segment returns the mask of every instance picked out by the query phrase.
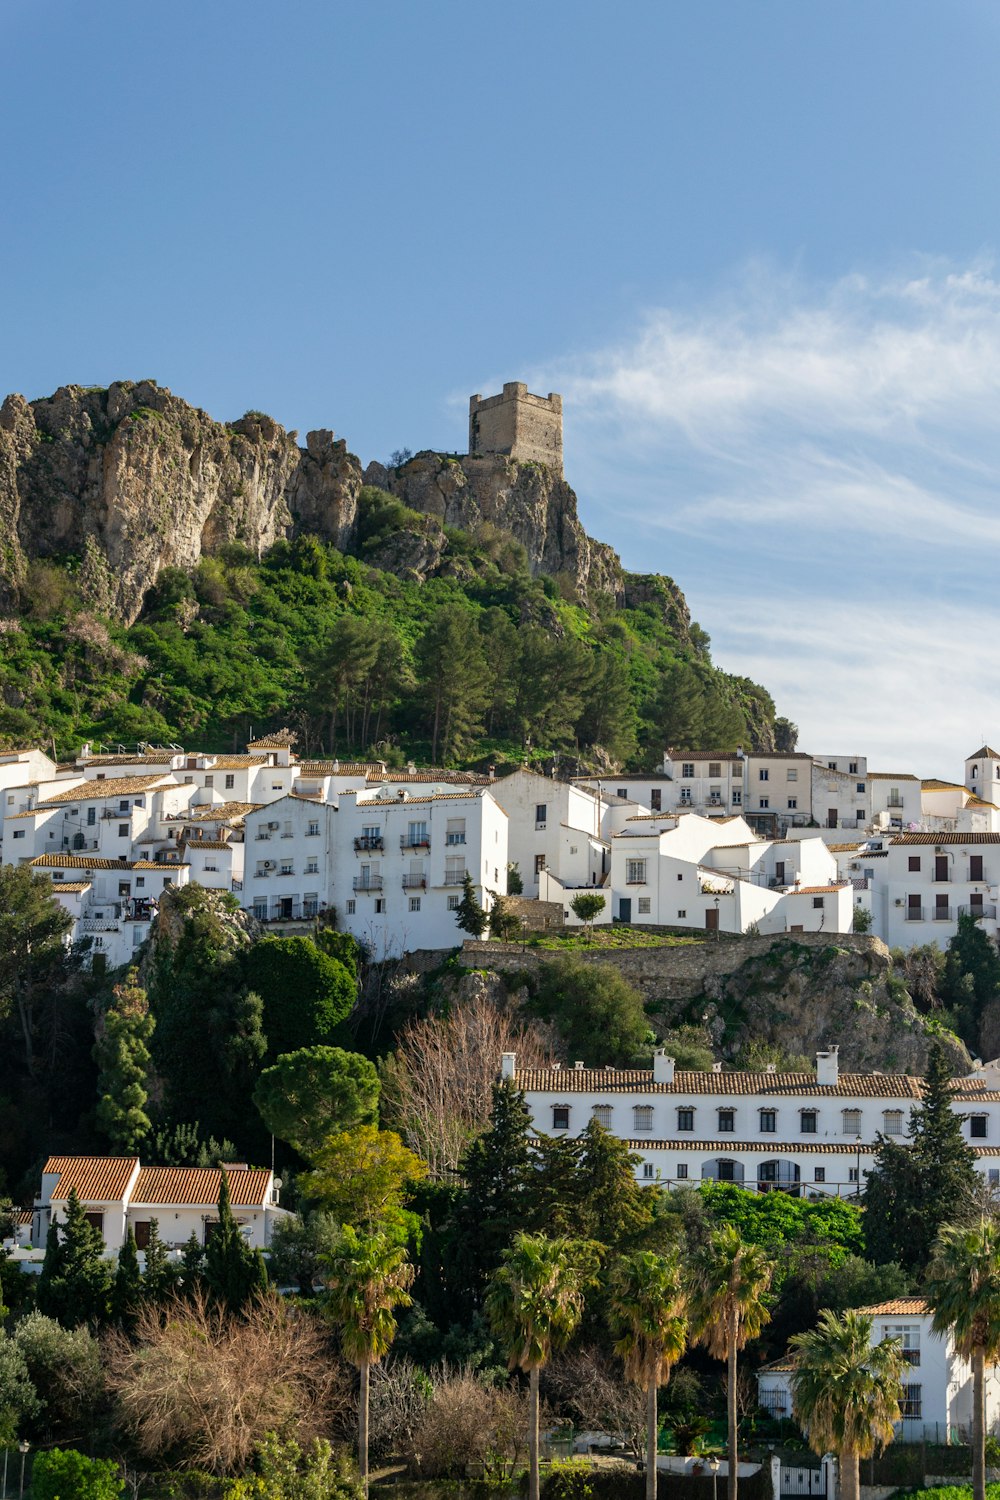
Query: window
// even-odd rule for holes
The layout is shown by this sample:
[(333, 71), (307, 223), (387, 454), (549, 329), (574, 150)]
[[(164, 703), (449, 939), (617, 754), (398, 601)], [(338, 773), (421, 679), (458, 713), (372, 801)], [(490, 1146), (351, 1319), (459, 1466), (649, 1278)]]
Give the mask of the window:
[(709, 778), (720, 778), (722, 774), (721, 762), (710, 762), (708, 772)]
[(786, 770), (786, 780), (790, 782), (797, 782), (797, 768), (790, 768)]
[(450, 894), (447, 898), (447, 911), (457, 911), (461, 902), (461, 897), (456, 894)]
[(318, 859), (315, 857), (310, 857), (306, 859), (304, 873), (309, 874), (314, 874), (318, 873)]
[(319, 907), (319, 899), (317, 893), (305, 893), (303, 896), (303, 916), (307, 918), (315, 917), (318, 913)]
[(797, 810), (797, 798), (793, 797), (789, 797), (787, 805), (789, 810)]
[(988, 1117), (984, 1114), (972, 1115), (970, 1118), (970, 1129), (969, 1133), (971, 1138), (983, 1139), (987, 1137), (988, 1131)]
[(686, 909), (679, 909), (677, 914), (679, 919), (686, 919), (687, 916)]
[(837, 769), (837, 764), (835, 760), (830, 760), (827, 764), (828, 769), (836, 771)]
[(969, 877), (970, 881), (983, 881), (984, 877), (983, 868), (983, 855), (971, 855), (969, 863)]
[(814, 1170), (813, 1180), (818, 1183), (824, 1183), (826, 1179), (824, 1167), (816, 1167)]
[(776, 1111), (772, 1109), (761, 1109), (759, 1116), (760, 1122), (759, 1127), (761, 1133), (775, 1133), (776, 1129)]
[(857, 1184), (859, 1180), (858, 1168), (855, 1166), (849, 1167), (849, 1182), (852, 1183)]
[(348, 915), (354, 915), (356, 912), (356, 900), (350, 897), (346, 902), (346, 910)]
[(136, 878), (136, 888), (139, 889), (144, 888), (145, 884), (145, 877), (140, 876)]
[(569, 1127), (570, 1115), (570, 1106), (560, 1105), (552, 1107), (552, 1126), (553, 1130), (567, 1130)]
[(758, 773), (760, 782), (769, 781), (769, 768), (760, 768)]
[(857, 1109), (843, 1109), (842, 1114), (842, 1134), (857, 1136), (861, 1131), (861, 1111)]
[(694, 1108), (678, 1108), (677, 1113), (677, 1128), (679, 1132), (690, 1132), (694, 1130)]
[(686, 778), (690, 779), (694, 777), (695, 773), (695, 768), (694, 763), (687, 762), (682, 764), (681, 774), (682, 778)]
[(253, 903), (253, 914), (256, 919), (260, 921), (266, 921), (268, 908), (266, 898), (255, 899)]
[(375, 914), (385, 914), (386, 908), (385, 898), (375, 898)]
[(547, 804), (536, 804), (535, 811), (535, 819), (536, 827), (540, 825), (545, 826), (547, 819)]
[(861, 781), (861, 782), (856, 783), (856, 791), (862, 794), (866, 791), (866, 786), (865, 782)]
[(129, 823), (118, 824), (118, 837), (128, 837), (129, 833)]
[(534, 859), (534, 868), (536, 876), (546, 869), (546, 856), (543, 854), (537, 854)]
[(420, 846), (427, 845), (429, 841), (427, 823), (422, 820), (409, 822), (406, 842), (411, 846)]
[(281, 876), (291, 876), (294, 872), (293, 862), (289, 860), (282, 860), (280, 864), (280, 870), (279, 872)]
[(738, 788), (734, 788), (732, 794), (732, 802), (734, 806), (740, 806), (742, 802), (742, 791)]
[(592, 1111), (593, 1117), (596, 1123), (606, 1129), (610, 1129), (612, 1124), (613, 1112), (612, 1106), (608, 1105), (595, 1105)]
[(848, 768), (848, 773), (854, 775), (858, 774), (858, 762), (854, 761), (850, 761)]
[[(96, 807), (87, 807), (87, 822), (88, 826), (93, 826), (96, 821)], [(72, 813), (72, 809), (69, 811)]]
[(922, 1385), (903, 1384), (903, 1400), (901, 1404), (901, 1414), (904, 1420), (909, 1419), (919, 1419), (922, 1415)]
[(464, 818), (457, 819), (448, 819), (446, 826), (446, 845), (455, 846), (466, 844), (466, 822)]
[(616, 794), (624, 800), (627, 800), (628, 794), (627, 788), (621, 788), (621, 787), (617, 789)]
[(692, 793), (690, 787), (681, 787), (679, 797), (679, 805), (683, 807), (692, 805)]
[(651, 1134), (653, 1127), (653, 1108), (649, 1106), (635, 1106), (633, 1109), (634, 1123), (635, 1134)]
[(421, 897), (417, 896), (410, 896), (408, 903), (408, 909), (411, 913), (421, 911)]
[(719, 1159), (717, 1165), (718, 1180), (731, 1182), (735, 1181), (735, 1164), (732, 1160), (726, 1159)]
[(762, 809), (769, 809), (769, 798), (765, 796), (759, 798), (759, 807)]
[(26, 832), (23, 828), (19, 830), (15, 830), (13, 834), (13, 839), (24, 839)]
[(626, 876), (627, 884), (644, 884), (646, 881), (646, 861), (643, 859), (629, 859), (627, 862), (627, 871)]
[(662, 805), (662, 793), (661, 789), (657, 788), (651, 790), (650, 799), (651, 810), (655, 812), (661, 811)]
[(97, 1229), (103, 1235), (104, 1216), (102, 1212), (86, 1212), (83, 1216), (88, 1224)]
[(647, 915), (651, 914), (651, 898), (647, 897), (640, 897), (638, 900), (638, 915)]
[(800, 1114), (800, 1132), (804, 1134), (817, 1134), (817, 1112), (814, 1110), (802, 1110)]
[(919, 872), (921, 868), (921, 856), (908, 856), (908, 872)]
[(733, 1109), (726, 1108), (718, 1110), (718, 1131), (721, 1133), (730, 1133), (734, 1132), (735, 1113)]
[(825, 904), (825, 898), (822, 896), (814, 896), (812, 899), (812, 905), (814, 909), (823, 909)]
[(685, 1163), (678, 1163), (676, 1175), (677, 1180), (688, 1180), (688, 1165)]
[(319, 820), (310, 820), (308, 823), (306, 832), (308, 836), (318, 836), (320, 832)]
[(912, 1366), (919, 1366), (921, 1362), (920, 1355), (920, 1325), (886, 1325), (884, 1337), (890, 1339), (898, 1340), (904, 1358)]
[(1000, 1169), (996, 1168), (990, 1168), (988, 1171), (988, 1181), (991, 1186), (1000, 1186)]
[(647, 1162), (643, 1164), (643, 1170), (642, 1174), (644, 1179), (652, 1179), (654, 1174), (653, 1164)]
[(899, 1110), (886, 1110), (883, 1114), (883, 1133), (887, 1135), (899, 1136), (903, 1134), (903, 1112)]
[(234, 789), (235, 783), (235, 778), (234, 774), (226, 774), (225, 776), (224, 785), (226, 790), (230, 790)]

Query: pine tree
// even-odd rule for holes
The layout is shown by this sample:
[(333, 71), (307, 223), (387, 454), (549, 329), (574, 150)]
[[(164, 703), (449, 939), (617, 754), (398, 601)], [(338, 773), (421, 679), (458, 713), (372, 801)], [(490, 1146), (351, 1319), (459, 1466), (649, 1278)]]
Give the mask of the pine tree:
[(119, 1253), (112, 1291), (111, 1304), (112, 1320), (121, 1327), (127, 1329), (133, 1327), (142, 1298), (142, 1279), (139, 1266), (137, 1246), (132, 1226), (128, 1225), (125, 1239)]
[(169, 1258), (169, 1253), (159, 1235), (158, 1220), (154, 1219), (150, 1221), (148, 1242), (145, 1251), (145, 1259), (142, 1282), (142, 1292), (145, 1300), (158, 1305), (165, 1301), (176, 1283), (176, 1272)]
[(581, 1151), (578, 1168), (583, 1188), (580, 1224), (572, 1231), (580, 1237), (591, 1238), (619, 1251), (634, 1247), (653, 1217), (657, 1189), (641, 1186), (634, 1176), (638, 1157), (628, 1149), (627, 1144), (595, 1120), (591, 1120), (580, 1136)]
[(219, 1218), (206, 1245), (204, 1279), (210, 1296), (217, 1304), (233, 1311), (243, 1310), (252, 1299), (267, 1287), (267, 1274), (260, 1252), (251, 1248), (243, 1237), (232, 1211), (228, 1175), (223, 1169), (220, 1173), (218, 1209)]
[[(84, 1209), (75, 1191), (71, 1190), (68, 1200), (66, 1222), (58, 1233), (59, 1243), (50, 1256), (47, 1250), (38, 1287), (38, 1305), (40, 1310), (71, 1328), (83, 1323), (106, 1321), (109, 1313), (112, 1276), (110, 1265), (104, 1257), (104, 1241), (101, 1232), (88, 1222)], [(49, 1231), (50, 1237), (55, 1230), (53, 1224)]]
[(971, 1202), (976, 1183), (975, 1155), (962, 1136), (962, 1120), (952, 1107), (951, 1077), (944, 1049), (936, 1042), (930, 1049), (922, 1103), (913, 1112), (910, 1122), (910, 1142), (908, 1147), (880, 1137), (873, 1170), (868, 1177), (864, 1194), (866, 1239), (869, 1251), (878, 1262), (898, 1261), (906, 1267), (921, 1270), (927, 1265), (939, 1227), (962, 1216), (963, 1208)]
[(181, 1279), (184, 1290), (189, 1293), (202, 1286), (205, 1272), (205, 1252), (193, 1231), (182, 1250), (181, 1265)]
[(114, 986), (112, 1003), (101, 1019), (102, 1024), (94, 1050), (94, 1058), (99, 1066), (97, 1119), (113, 1148), (127, 1154), (138, 1153), (150, 1130), (150, 1120), (146, 1110), (151, 1060), (148, 1044), (156, 1024), (149, 1012), (146, 992), (138, 985), (138, 970), (131, 968), (124, 983)]
[(467, 871), (463, 881), (463, 894), (456, 912), (456, 920), (458, 927), (477, 938), (481, 937), (489, 924), (489, 917), (477, 898), (471, 876)]

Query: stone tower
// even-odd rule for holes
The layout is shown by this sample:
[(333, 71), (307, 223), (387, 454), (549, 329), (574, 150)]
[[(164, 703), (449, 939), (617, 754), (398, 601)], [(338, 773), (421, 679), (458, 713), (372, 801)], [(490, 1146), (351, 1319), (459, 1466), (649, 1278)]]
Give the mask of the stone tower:
[(504, 455), (520, 461), (529, 461), (545, 464), (559, 478), (563, 477), (562, 397), (551, 392), (547, 398), (529, 393), (524, 383), (512, 382), (504, 384), (501, 394), (484, 399), (479, 394), (470, 396), (469, 436), (469, 454), (474, 457), (492, 454)]

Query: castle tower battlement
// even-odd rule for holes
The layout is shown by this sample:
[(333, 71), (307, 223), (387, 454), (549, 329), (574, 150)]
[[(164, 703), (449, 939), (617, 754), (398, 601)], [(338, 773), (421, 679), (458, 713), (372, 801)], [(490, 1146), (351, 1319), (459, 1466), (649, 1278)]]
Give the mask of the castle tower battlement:
[(529, 393), (525, 383), (510, 382), (504, 384), (501, 394), (484, 399), (478, 394), (470, 397), (469, 431), (469, 453), (472, 457), (493, 454), (508, 456), (516, 460), (546, 464), (559, 478), (563, 477), (562, 397), (554, 392), (545, 397)]

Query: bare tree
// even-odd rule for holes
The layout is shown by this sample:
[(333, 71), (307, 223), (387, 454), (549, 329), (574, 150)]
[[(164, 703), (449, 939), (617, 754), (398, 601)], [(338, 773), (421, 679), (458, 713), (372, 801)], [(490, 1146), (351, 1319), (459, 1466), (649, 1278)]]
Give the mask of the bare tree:
[(545, 1378), (546, 1390), (554, 1404), (573, 1418), (579, 1426), (620, 1438), (637, 1461), (644, 1456), (647, 1420), (646, 1393), (642, 1388), (624, 1378), (615, 1366), (609, 1364), (607, 1358), (594, 1348), (584, 1348), (568, 1354), (548, 1367)]
[(432, 1395), (430, 1378), (407, 1357), (390, 1359), (373, 1367), (371, 1373), (371, 1414), (369, 1424), (369, 1451), (374, 1458), (386, 1459), (410, 1448), (415, 1430), (419, 1427)]
[(516, 1052), (520, 1068), (545, 1068), (551, 1065), (553, 1051), (545, 1031), (534, 1023), (523, 1023), (507, 1009), (498, 1007), (482, 993), (446, 1012), (410, 1021), (400, 1033), (397, 1050), (382, 1067), (382, 1117), (385, 1124), (401, 1132), (408, 1145), (429, 1163), (431, 1178), (448, 1178), (456, 1173), (463, 1152), (488, 1123), (493, 1082), (499, 1076), (502, 1053)]
[(134, 1343), (121, 1334), (110, 1334), (107, 1345), (109, 1379), (121, 1424), (144, 1457), (176, 1459), (218, 1473), (244, 1470), (264, 1432), (272, 1431), (305, 1444), (314, 1436), (329, 1433), (332, 1423), (347, 1429), (354, 1412), (353, 1378), (334, 1354), (328, 1328), (315, 1316), (288, 1307), (274, 1294), (260, 1299), (242, 1319), (226, 1318), (198, 1295), (167, 1309), (150, 1308), (140, 1315)]
[(526, 1446), (528, 1425), (527, 1393), (513, 1382), (495, 1387), (468, 1368), (450, 1372), (446, 1367), (436, 1372), (433, 1394), (411, 1440), (410, 1457), (416, 1471), (424, 1477), (461, 1478), (471, 1471), (493, 1480), (505, 1479), (518, 1468)]

